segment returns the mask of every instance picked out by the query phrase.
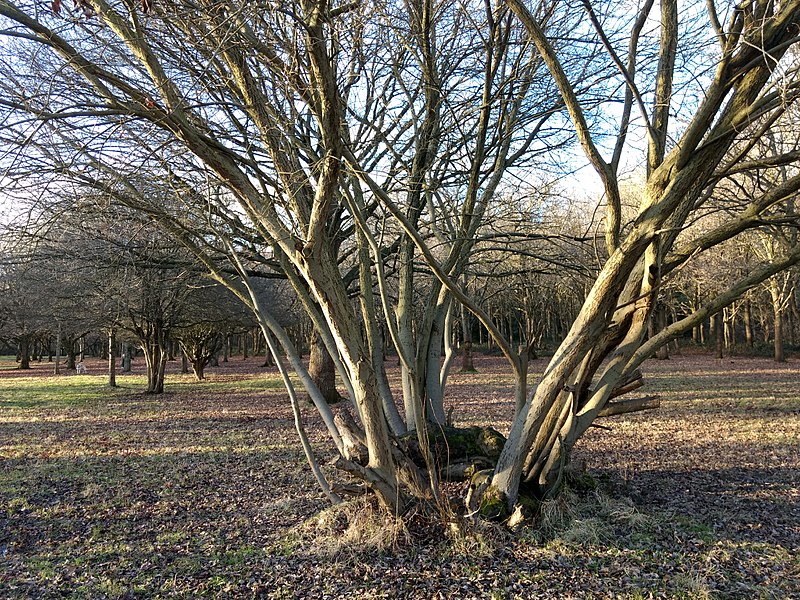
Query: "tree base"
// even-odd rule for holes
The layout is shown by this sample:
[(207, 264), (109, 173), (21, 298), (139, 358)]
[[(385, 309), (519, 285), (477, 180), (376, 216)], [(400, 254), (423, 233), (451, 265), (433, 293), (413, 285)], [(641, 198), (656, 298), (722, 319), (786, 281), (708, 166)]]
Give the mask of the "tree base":
[[(463, 481), (469, 479), (477, 472), (494, 467), (506, 441), (505, 437), (493, 428), (476, 426), (465, 428), (460, 428), (444, 425), (428, 424), (428, 435), (431, 451), (441, 477), (451, 481)], [(424, 458), (418, 442), (416, 432), (412, 431), (398, 439), (398, 445), (420, 468), (425, 468)]]

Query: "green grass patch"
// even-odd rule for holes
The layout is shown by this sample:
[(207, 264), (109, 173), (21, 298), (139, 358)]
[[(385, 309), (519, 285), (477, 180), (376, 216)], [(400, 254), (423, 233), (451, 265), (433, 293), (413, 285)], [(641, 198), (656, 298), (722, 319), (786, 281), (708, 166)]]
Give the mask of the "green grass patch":
[(16, 357), (12, 355), (0, 355), (0, 370), (6, 370), (17, 369), (19, 365), (16, 360)]
[[(0, 380), (0, 412), (4, 409), (24, 409), (85, 407), (90, 404), (141, 392), (146, 388), (146, 377), (142, 375), (117, 375), (117, 387), (112, 388), (107, 385), (107, 376), (90, 376), (16, 377)], [(278, 376), (259, 375), (235, 380), (228, 379), (216, 381), (212, 379), (199, 382), (182, 375), (180, 379), (168, 376), (165, 384), (167, 394), (228, 393), (252, 392), (283, 389), (283, 383)]]
[(87, 376), (83, 377), (64, 377), (30, 378), (18, 377), (0, 380), (0, 409), (7, 408), (26, 409), (52, 407), (65, 407), (84, 406), (90, 403), (106, 399), (110, 396), (127, 393), (125, 388), (110, 388), (105, 385), (106, 378), (98, 376)]
[(215, 380), (213, 374), (207, 380), (201, 381), (185, 378), (178, 380), (172, 380), (168, 377), (165, 383), (165, 390), (169, 391), (193, 393), (198, 392), (241, 392), (283, 389), (284, 385), (279, 375), (260, 375), (244, 377), (234, 380), (229, 379)]

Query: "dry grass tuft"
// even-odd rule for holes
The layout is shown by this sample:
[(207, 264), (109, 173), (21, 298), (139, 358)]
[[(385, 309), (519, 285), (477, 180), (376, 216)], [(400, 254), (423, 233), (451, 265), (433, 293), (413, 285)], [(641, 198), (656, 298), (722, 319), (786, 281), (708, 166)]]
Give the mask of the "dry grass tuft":
[(699, 573), (693, 572), (691, 573), (680, 573), (676, 575), (670, 580), (675, 592), (679, 595), (696, 600), (709, 600), (714, 597), (705, 578)]
[(451, 556), (462, 556), (476, 558), (488, 558), (495, 554), (497, 549), (508, 544), (511, 538), (508, 530), (499, 523), (489, 521), (455, 520), (448, 522), (446, 541), (446, 546), (444, 553)]
[(598, 545), (610, 537), (610, 529), (607, 522), (598, 517), (590, 517), (583, 519), (576, 519), (571, 522), (568, 528), (561, 532), (559, 537), (568, 543), (580, 545)]
[(596, 501), (601, 510), (603, 515), (610, 521), (616, 524), (624, 525), (631, 529), (639, 531), (651, 528), (654, 524), (654, 520), (649, 516), (640, 512), (629, 498), (623, 497), (611, 497), (598, 490), (595, 494)]
[(608, 495), (599, 489), (588, 495), (579, 494), (566, 487), (556, 498), (541, 503), (536, 526), (529, 530), (529, 535), (540, 542), (560, 540), (569, 544), (586, 545), (596, 545), (604, 543), (614, 536), (614, 532), (621, 527), (634, 531), (650, 530), (655, 524), (653, 518), (640, 512), (629, 498)]
[(301, 527), (301, 531), (310, 537), (310, 551), (325, 556), (340, 555), (350, 553), (354, 554), (372, 551), (381, 552), (411, 543), (411, 536), (403, 518), (387, 515), (372, 498), (362, 497), (333, 506), (312, 517)]

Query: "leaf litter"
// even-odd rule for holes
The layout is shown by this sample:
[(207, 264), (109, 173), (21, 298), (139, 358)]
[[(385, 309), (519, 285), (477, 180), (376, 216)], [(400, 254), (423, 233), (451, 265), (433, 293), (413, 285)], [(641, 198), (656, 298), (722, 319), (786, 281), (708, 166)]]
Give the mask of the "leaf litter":
[[(293, 429), (291, 410), (272, 370), (260, 368), (258, 359), (232, 361), (209, 373), (209, 385), (197, 384), (171, 371), (164, 397), (144, 396), (136, 379), (119, 378), (123, 389), (103, 392), (101, 378), (87, 379), (94, 391), (78, 402), (60, 403), (57, 397), (30, 402), (0, 402), (0, 598), (673, 598), (800, 597), (800, 371), (796, 362), (779, 365), (764, 359), (737, 357), (722, 361), (690, 353), (665, 361), (647, 361), (644, 371), (649, 388), (663, 399), (660, 410), (604, 419), (610, 430), (592, 429), (576, 449), (572, 463), (598, 485), (569, 491), (544, 508), (539, 525), (512, 533), (490, 522), (472, 531), (424, 519), (396, 520), (381, 514), (364, 498), (330, 509), (306, 467)], [(447, 397), (457, 424), (489, 424), (508, 429), (512, 410), (510, 379), (501, 359), (476, 355), (477, 374), (452, 374)], [(304, 415), (314, 447), (324, 461), (333, 457), (320, 420), (305, 406)], [(0, 389), (10, 390), (33, 378), (48, 379), (45, 366), (28, 373), (0, 371)], [(450, 483), (447, 493), (458, 496), (463, 486)], [(533, 361), (532, 373), (546, 363)]]

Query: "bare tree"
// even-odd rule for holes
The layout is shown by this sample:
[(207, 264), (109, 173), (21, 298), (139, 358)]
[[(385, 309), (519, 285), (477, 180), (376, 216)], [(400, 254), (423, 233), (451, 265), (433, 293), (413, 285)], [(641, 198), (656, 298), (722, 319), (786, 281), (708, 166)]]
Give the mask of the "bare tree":
[[(243, 5), (156, 3), (146, 16), (130, 3), (82, 0), (91, 16), (66, 25), (31, 2), (0, 1), (6, 44), (27, 61), (7, 61), (4, 79), (5, 143), (25, 149), (8, 155), (6, 173), (19, 189), (47, 196), (73, 185), (126, 205), (154, 220), (251, 309), (269, 343), (279, 342), (321, 414), (339, 454), (338, 467), (361, 478), (389, 511), (402, 511), (412, 503), (436, 499), (439, 487), (426, 422), (443, 420), (442, 394), (448, 362), (440, 363), (456, 301), (469, 309), (508, 359), (516, 377), (516, 416), (498, 464), (469, 498), (512, 508), (521, 491), (539, 499), (557, 491), (572, 446), (603, 411), (639, 409), (637, 401), (610, 401), (638, 384), (638, 367), (653, 351), (800, 258), (797, 246), (761, 264), (698, 309), (645, 341), (646, 326), (662, 282), (696, 255), (760, 224), (761, 215), (797, 193), (797, 175), (749, 200), (718, 227), (697, 237), (681, 235), (720, 181), (754, 161), (790, 165), (798, 158), (790, 152), (757, 157), (751, 141), (782, 122), (797, 93), (796, 67), (783, 57), (796, 40), (800, 0), (732, 6), (724, 29), (713, 3), (708, 4), (711, 29), (697, 27), (691, 10), (682, 16), (676, 0), (662, 0), (657, 34), (646, 34), (655, 2), (646, 2), (632, 19), (613, 13), (614, 6), (545, 4), (412, 1), (399, 3), (260, 2)], [(564, 147), (574, 136), (602, 184), (605, 204), (604, 247), (596, 252), (600, 267), (574, 322), (539, 382), (528, 393), (527, 358), (460, 283), (481, 230), (510, 178), (527, 179), (542, 154)], [(334, 417), (285, 331), (253, 286), (254, 274), (286, 277), (326, 346), (357, 412), (358, 424)], [(620, 184), (624, 156), (635, 129), (646, 147), (646, 186), (632, 220), (625, 223)], [(403, 366), (403, 420), (383, 374), (381, 321)], [(711, 39), (719, 48), (698, 55), (707, 77), (690, 77), (675, 66)], [(425, 465), (417, 466), (396, 438), (413, 428)], [(623, 106), (615, 131), (607, 130), (609, 102)], [(563, 45), (564, 32), (590, 32)], [(671, 118), (677, 112), (689, 120), (679, 129)], [(641, 54), (655, 56), (651, 70), (642, 65)], [(680, 104), (699, 97), (690, 114)], [(297, 399), (290, 379), (284, 376), (291, 399)]]

